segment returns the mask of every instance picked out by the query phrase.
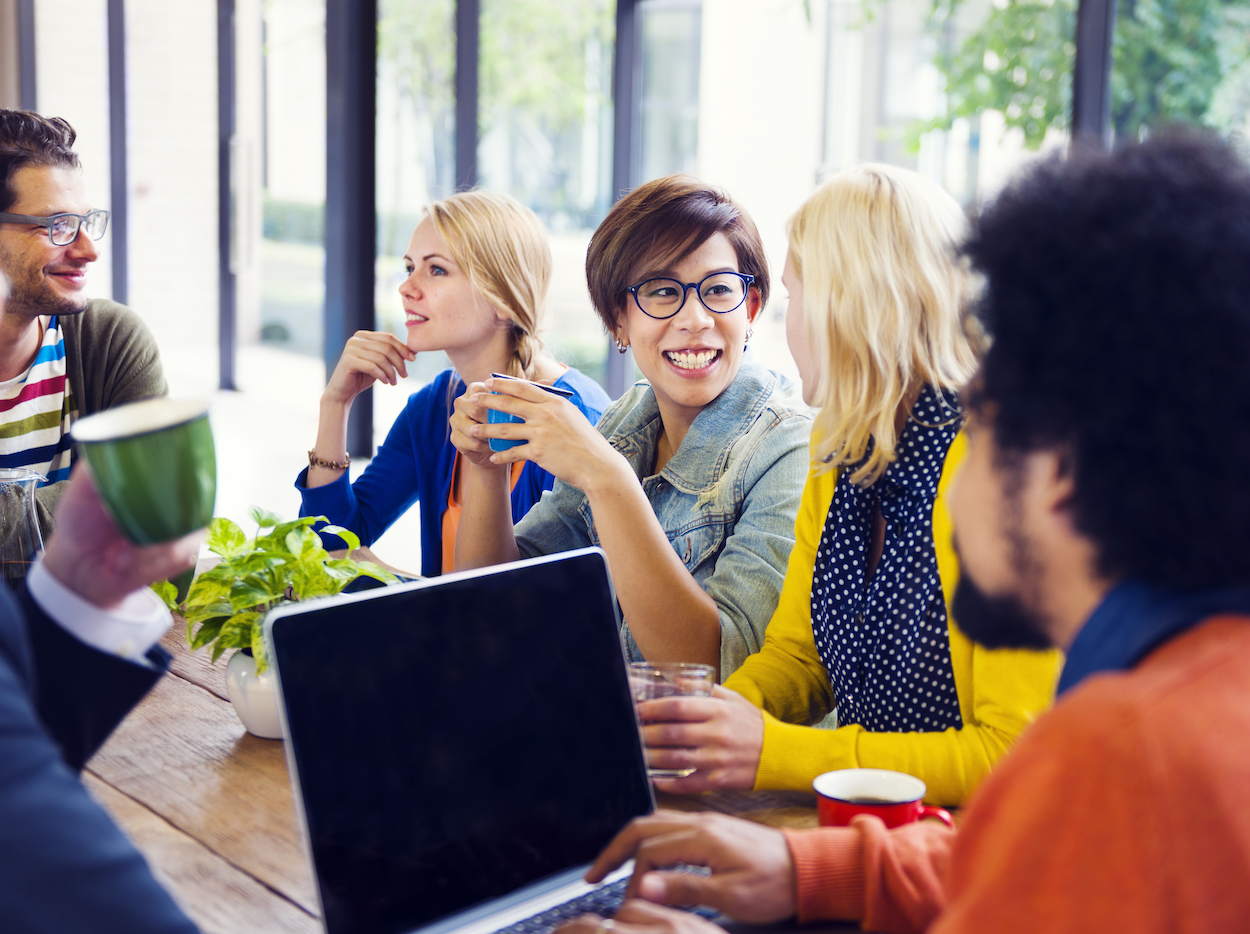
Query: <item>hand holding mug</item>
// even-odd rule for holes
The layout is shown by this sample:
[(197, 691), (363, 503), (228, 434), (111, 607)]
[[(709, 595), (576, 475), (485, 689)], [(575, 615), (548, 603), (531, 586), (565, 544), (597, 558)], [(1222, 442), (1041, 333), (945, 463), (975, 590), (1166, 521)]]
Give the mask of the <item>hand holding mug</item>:
[(452, 414), (449, 420), (451, 441), (461, 455), (476, 467), (488, 469), (500, 469), (491, 461), (492, 451), (487, 438), (479, 438), (475, 432), (477, 427), (487, 424), (490, 410), (480, 403), (480, 398), (489, 394), (483, 382), (469, 383), (465, 392), (454, 401)]
[(57, 526), (45, 547), (44, 564), (48, 571), (62, 583), (89, 602), (106, 609), (118, 606), (132, 592), (155, 582), (171, 578), (194, 566), (204, 534), (202, 529), (172, 541), (144, 546), (135, 545), (122, 533), (105, 508), (86, 465), (80, 462), (71, 475), (56, 512)]
[[(572, 403), (553, 395), (548, 389), (524, 380), (493, 377), (485, 382), (484, 391), (475, 393), (472, 403), (488, 411), (484, 424), (468, 427), (468, 433), (488, 444), (490, 440), (523, 441), (525, 445), (494, 453), (490, 459), (491, 464), (502, 465), (521, 460), (533, 461), (550, 474), (585, 491), (593, 484), (601, 482), (613, 483), (624, 482), (613, 477), (613, 469), (622, 467), (628, 472), (630, 481), (637, 482), (628, 463), (607, 441)], [(520, 418), (521, 422), (508, 423), (490, 422), (489, 410)]]

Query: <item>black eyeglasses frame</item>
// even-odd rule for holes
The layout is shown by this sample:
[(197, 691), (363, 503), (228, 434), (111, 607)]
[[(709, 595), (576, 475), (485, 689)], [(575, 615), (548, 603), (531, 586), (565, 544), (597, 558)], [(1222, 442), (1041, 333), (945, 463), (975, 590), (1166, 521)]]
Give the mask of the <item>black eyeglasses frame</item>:
[[(689, 289), (694, 288), (698, 299), (705, 309), (715, 314), (727, 314), (737, 310), (745, 301), (751, 287), (755, 281), (755, 275), (728, 271), (711, 272), (697, 283), (683, 283), (679, 280), (664, 276), (653, 276), (627, 288), (626, 291), (632, 295), (637, 306), (642, 313), (655, 320), (666, 320), (677, 315), (685, 305)], [(638, 290), (648, 282), (661, 280), (675, 283), (682, 288), (682, 300), (671, 314), (660, 316), (651, 313), (644, 309), (638, 295)], [(742, 299), (734, 307), (723, 311), (710, 308), (704, 300), (701, 293), (701, 285), (709, 279), (723, 275), (733, 275), (743, 280), (744, 287)]]

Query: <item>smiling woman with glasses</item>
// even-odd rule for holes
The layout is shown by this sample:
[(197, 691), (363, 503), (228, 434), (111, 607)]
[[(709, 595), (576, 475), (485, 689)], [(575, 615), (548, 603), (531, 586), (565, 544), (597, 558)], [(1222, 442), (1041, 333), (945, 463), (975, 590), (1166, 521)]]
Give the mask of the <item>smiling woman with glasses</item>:
[[(605, 549), (625, 622), (625, 644), (632, 659), (707, 663), (726, 676), (760, 648), (780, 591), (806, 468), (809, 419), (789, 381), (755, 363), (747, 350), (751, 324), (768, 301), (769, 275), (760, 236), (748, 215), (722, 192), (684, 175), (648, 182), (617, 203), (592, 237), (585, 265), (592, 302), (620, 351), (631, 347), (644, 378), (606, 411), (596, 428), (577, 423), (569, 405), (534, 387), (497, 379), (472, 387), (456, 404), (452, 439), (470, 464), (456, 552), (457, 567), (469, 568), (594, 545)], [(559, 478), (553, 490), (515, 527), (507, 513), (504, 482), (510, 462), (531, 459)], [(518, 416), (524, 423), (490, 424), (490, 410)], [(506, 451), (492, 453), (490, 439), (522, 442)]]

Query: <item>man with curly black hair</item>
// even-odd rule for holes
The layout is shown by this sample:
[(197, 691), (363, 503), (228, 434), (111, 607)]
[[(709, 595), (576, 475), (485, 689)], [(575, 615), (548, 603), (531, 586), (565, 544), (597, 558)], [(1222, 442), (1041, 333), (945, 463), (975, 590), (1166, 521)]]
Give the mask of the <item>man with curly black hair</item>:
[[(972, 638), (993, 646), (1057, 645), (1068, 650), (1055, 707), (1030, 727), (972, 798), (957, 832), (928, 821), (888, 831), (877, 817), (857, 816), (849, 827), (781, 832), (720, 816), (659, 813), (632, 823), (602, 855), (591, 877), (635, 856), (634, 895), (612, 922), (575, 921), (583, 931), (614, 927), (631, 934), (699, 928), (706, 923), (653, 904), (708, 904), (749, 921), (845, 919), (882, 931), (1247, 931), (1250, 919), (1250, 552), (1250, 172), (1231, 149), (1213, 138), (1177, 131), (1109, 155), (1086, 153), (1042, 163), (1009, 187), (981, 219), (966, 252), (987, 280), (979, 316), (993, 340), (967, 398), (969, 451), (949, 504), (962, 557), (956, 616)], [(677, 862), (710, 865), (707, 878), (654, 871)]]
[[(45, 537), (51, 532), (53, 511), (65, 487), (73, 457), (68, 431), (76, 418), (125, 403), (167, 393), (156, 343), (138, 316), (124, 306), (102, 299), (88, 299), (84, 293), (89, 265), (98, 259), (95, 243), (106, 231), (109, 212), (93, 208), (85, 192), (78, 155), (72, 149), (77, 134), (65, 120), (31, 112), (0, 109), (0, 272), (10, 280), (10, 296), (0, 319), (0, 467), (27, 467), (47, 477), (49, 482), (36, 492), (37, 509)], [(8, 509), (0, 519), (0, 541), (17, 541), (17, 533)], [(20, 576), (21, 563), (4, 567), (5, 577)]]

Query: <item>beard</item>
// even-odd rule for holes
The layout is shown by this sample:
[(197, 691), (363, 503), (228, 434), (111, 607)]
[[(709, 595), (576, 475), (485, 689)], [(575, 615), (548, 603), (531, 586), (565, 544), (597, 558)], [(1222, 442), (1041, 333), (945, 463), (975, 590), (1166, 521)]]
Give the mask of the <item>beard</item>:
[(991, 596), (986, 593), (966, 574), (961, 574), (952, 598), (951, 610), (958, 627), (973, 641), (989, 649), (1049, 649), (1052, 645), (1038, 616), (1028, 608), (1018, 596), (1011, 594)]
[(45, 315), (72, 315), (86, 311), (88, 301), (87, 297), (68, 298), (57, 295), (43, 279), (39, 269), (23, 268), (19, 262), (5, 252), (0, 251), (0, 268), (7, 273), (9, 281), (9, 294), (5, 307), (5, 313), (19, 315), (32, 319)]
[(6, 312), (34, 318), (41, 316), (66, 315), (78, 314), (86, 310), (88, 300), (85, 296), (78, 300), (61, 297), (52, 292), (47, 286), (37, 281), (31, 281), (35, 277), (25, 277), (21, 279), (11, 279), (10, 294), (6, 304)]

